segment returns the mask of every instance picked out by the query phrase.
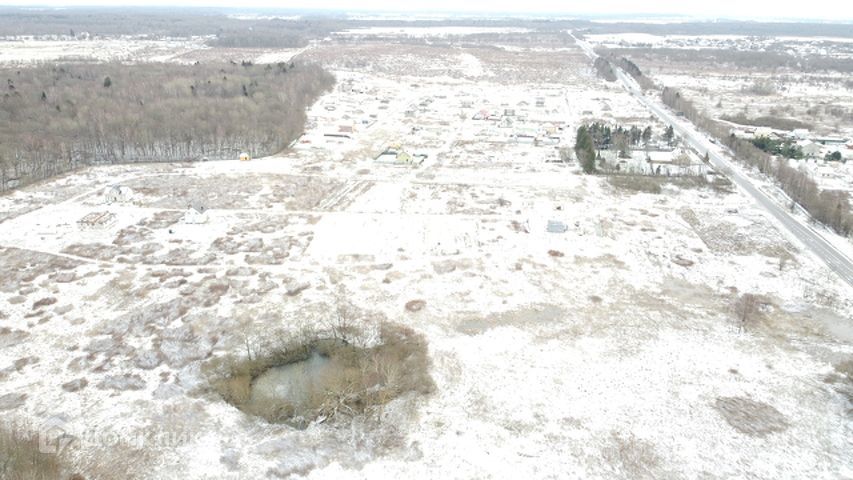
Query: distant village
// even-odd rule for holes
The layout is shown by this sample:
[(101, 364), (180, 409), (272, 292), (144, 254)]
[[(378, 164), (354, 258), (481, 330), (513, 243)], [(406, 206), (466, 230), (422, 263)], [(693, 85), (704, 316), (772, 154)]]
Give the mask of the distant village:
[(789, 145), (797, 149), (800, 158), (788, 158), (789, 164), (793, 167), (803, 169), (808, 172), (815, 181), (824, 188), (835, 190), (853, 191), (853, 139), (834, 136), (826, 136), (816, 135), (805, 129), (784, 130), (774, 129), (767, 127), (755, 127), (735, 126), (729, 132), (737, 137), (752, 141), (759, 139), (766, 139)]

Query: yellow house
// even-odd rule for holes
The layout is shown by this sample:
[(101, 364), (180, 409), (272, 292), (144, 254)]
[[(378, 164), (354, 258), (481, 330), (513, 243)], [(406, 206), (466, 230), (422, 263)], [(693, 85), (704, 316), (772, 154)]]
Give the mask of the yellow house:
[(249, 154), (245, 152), (240, 154), (239, 159), (241, 161), (247, 161), (251, 160), (251, 158)]
[(412, 162), (412, 156), (408, 153), (404, 151), (400, 151), (397, 155), (396, 158), (397, 162), (401, 163), (405, 163), (408, 164)]

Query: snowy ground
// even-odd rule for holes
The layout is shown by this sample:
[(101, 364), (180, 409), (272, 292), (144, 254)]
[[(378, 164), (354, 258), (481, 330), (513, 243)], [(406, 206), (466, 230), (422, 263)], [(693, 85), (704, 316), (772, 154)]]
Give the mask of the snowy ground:
[[(385, 46), (357, 45), (340, 48), (338, 86), (309, 111), (311, 128), (286, 155), (255, 160), (94, 168), (0, 197), (0, 258), (4, 267), (0, 295), (0, 420), (50, 426), (79, 439), (69, 449), (82, 464), (128, 463), (126, 476), (149, 478), (515, 478), (841, 478), (853, 475), (850, 379), (841, 372), (853, 356), (853, 294), (831, 272), (784, 238), (747, 196), (704, 188), (665, 187), (660, 195), (614, 188), (605, 178), (580, 175), (575, 165), (547, 163), (557, 147), (513, 142), (496, 122), (473, 119), (476, 112), (513, 109), (527, 118), (514, 128), (537, 131), (556, 127), (561, 144), (571, 146), (578, 123), (592, 118), (646, 125), (649, 116), (631, 96), (596, 79), (580, 52), (563, 52), (564, 64), (549, 64), (547, 55), (437, 48), (406, 50), (410, 57), (392, 66), (377, 61), (365, 67), (345, 64), (392, 56)], [(436, 390), (431, 396), (396, 399), (377, 419), (318, 424), (301, 431), (245, 415), (206, 390), (200, 367), (214, 357), (244, 351), (245, 340), (326, 322), (339, 302), (349, 302), (367, 318), (381, 317), (414, 328), (428, 339)], [(744, 333), (737, 330), (732, 305), (741, 293), (763, 294), (767, 301)], [(378, 163), (374, 157), (391, 146), (429, 155), (422, 165)], [(103, 191), (110, 184), (132, 188), (132, 198), (105, 205)], [(207, 207), (207, 224), (189, 224), (183, 220), (189, 204)], [(84, 226), (78, 221), (91, 213), (106, 213), (104, 225)], [(545, 232), (549, 220), (563, 221), (569, 228), (563, 235)], [(426, 301), (425, 310), (409, 313), (403, 306), (415, 299)], [(329, 59), (333, 47), (321, 46), (306, 55)], [(303, 281), (310, 288), (291, 296), (289, 286)], [(524, 79), (505, 75), (512, 68), (531, 71)], [(527, 81), (538, 74), (554, 81)]]

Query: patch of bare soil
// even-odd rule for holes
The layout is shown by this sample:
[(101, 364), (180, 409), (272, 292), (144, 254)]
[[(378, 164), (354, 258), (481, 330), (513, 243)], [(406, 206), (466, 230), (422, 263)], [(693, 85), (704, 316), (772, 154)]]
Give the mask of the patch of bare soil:
[(33, 283), (40, 276), (53, 274), (59, 271), (71, 271), (83, 263), (68, 258), (22, 249), (0, 247), (0, 264), (4, 265), (0, 276), (0, 291), (9, 293), (19, 291), (23, 285)]
[(160, 229), (167, 228), (179, 222), (185, 213), (177, 210), (167, 210), (156, 213), (150, 217), (140, 220), (137, 225), (141, 227), (146, 227), (152, 229)]
[[(139, 197), (139, 201), (144, 205), (159, 208), (184, 209), (191, 204), (200, 205), (210, 209), (258, 208), (258, 201), (252, 198), (260, 194), (260, 205), (282, 204), (289, 210), (307, 210), (314, 207), (336, 189), (340, 188), (341, 182), (336, 180), (311, 176), (277, 175), (266, 174), (262, 175), (244, 173), (240, 175), (219, 175), (208, 178), (184, 176), (166, 176), (159, 178), (156, 184), (147, 179), (140, 179), (127, 183)], [(270, 188), (267, 192), (259, 194), (267, 184)]]
[(420, 311), (425, 308), (426, 304), (425, 300), (411, 300), (405, 304), (405, 309), (410, 312), (416, 312)]
[(693, 261), (685, 258), (680, 255), (676, 255), (671, 261), (677, 265), (684, 267), (690, 267), (694, 265)]
[(797, 250), (789, 243), (767, 235), (774, 230), (759, 222), (743, 227), (727, 221), (715, 221), (701, 218), (692, 209), (684, 207), (678, 210), (679, 215), (689, 224), (710, 250), (716, 253), (731, 253), (739, 255), (749, 255), (757, 252), (768, 257), (778, 258), (782, 262), (794, 261), (793, 253)]
[(770, 405), (743, 397), (718, 397), (714, 403), (714, 407), (732, 427), (741, 433), (755, 437), (763, 437), (770, 434), (786, 430), (789, 426), (787, 419), (782, 413)]
[(485, 332), (490, 329), (505, 326), (512, 326), (520, 328), (529, 325), (538, 325), (557, 322), (566, 314), (563, 309), (554, 305), (544, 304), (542, 305), (530, 305), (514, 310), (490, 314), (486, 316), (473, 316), (464, 319), (457, 324), (456, 329), (461, 333), (468, 335), (477, 335)]

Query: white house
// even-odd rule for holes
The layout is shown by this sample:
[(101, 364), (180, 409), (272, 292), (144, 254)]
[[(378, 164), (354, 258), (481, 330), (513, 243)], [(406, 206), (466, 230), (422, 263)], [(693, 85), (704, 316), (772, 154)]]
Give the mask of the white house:
[(805, 158), (814, 158), (819, 157), (823, 148), (822, 146), (816, 143), (809, 141), (798, 142), (798, 144), (801, 148)]
[(115, 185), (107, 188), (104, 193), (104, 197), (105, 203), (109, 204), (119, 202), (126, 202), (131, 200), (133, 193), (129, 187), (117, 185)]
[(792, 132), (793, 137), (799, 140), (804, 140), (808, 138), (809, 134), (809, 130), (805, 129), (794, 129)]
[(207, 209), (203, 206), (197, 205), (189, 205), (185, 214), (182, 221), (186, 224), (202, 224), (207, 223), (208, 219)]

